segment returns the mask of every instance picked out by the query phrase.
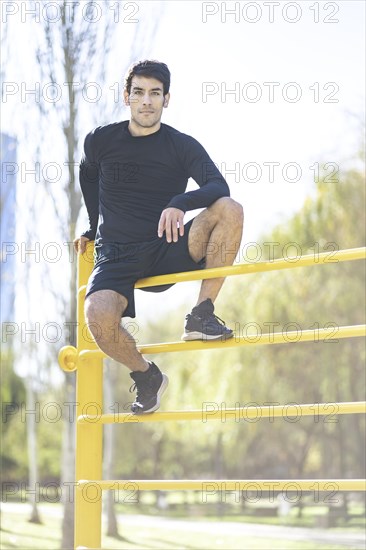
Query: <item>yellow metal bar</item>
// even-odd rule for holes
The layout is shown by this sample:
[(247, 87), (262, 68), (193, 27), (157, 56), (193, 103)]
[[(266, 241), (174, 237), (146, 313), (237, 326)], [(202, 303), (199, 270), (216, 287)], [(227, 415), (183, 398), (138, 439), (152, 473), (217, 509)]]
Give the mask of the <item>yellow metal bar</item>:
[(272, 261), (261, 262), (250, 264), (243, 264), (186, 272), (150, 277), (142, 279), (136, 282), (135, 288), (143, 288), (153, 286), (213, 278), (256, 273), (316, 265), (328, 265), (346, 261), (366, 259), (366, 247), (360, 248), (348, 249), (335, 252), (330, 252), (306, 255), (293, 258), (288, 258), (276, 259)]
[[(284, 344), (299, 342), (320, 341), (327, 341), (353, 337), (360, 337), (366, 335), (366, 325), (356, 325), (352, 326), (334, 327), (310, 330), (286, 331), (275, 333), (267, 333), (254, 336), (235, 337), (225, 341), (196, 341), (149, 344), (137, 346), (140, 353), (147, 354), (152, 354), (170, 352), (195, 351), (210, 349), (222, 349), (240, 346), (251, 345)], [(81, 356), (86, 356), (107, 357), (101, 350), (93, 351), (88, 350), (81, 352)]]
[(90, 485), (90, 487), (99, 486), (101, 490), (121, 490), (131, 492), (136, 492), (142, 490), (198, 490), (204, 493), (212, 495), (220, 491), (263, 491), (267, 492), (282, 491), (303, 491), (316, 492), (325, 491), (331, 493), (342, 491), (366, 491), (366, 480), (362, 479), (329, 479), (285, 480), (282, 479), (278, 480), (127, 480), (80, 480), (78, 484), (81, 488)]
[(78, 353), (77, 349), (72, 346), (65, 346), (60, 349), (58, 356), (59, 366), (66, 372), (71, 372), (77, 369)]
[[(96, 356), (80, 356), (80, 351), (98, 349), (85, 323), (84, 310), (84, 294), (79, 291), (77, 297), (77, 350), (79, 354), (77, 362), (77, 383), (76, 390), (77, 416), (85, 414), (99, 414), (103, 409), (103, 358)], [(99, 487), (89, 488), (77, 486), (75, 493), (75, 547), (87, 547), (97, 549), (101, 547), (101, 527), (102, 499)], [(87, 425), (77, 424), (76, 431), (76, 480), (86, 478), (102, 478), (102, 426), (96, 426), (91, 435)], [(84, 286), (93, 267), (92, 256), (93, 246), (89, 245), (85, 254), (78, 256), (78, 288)], [(67, 360), (67, 350), (65, 354)]]
[(237, 421), (251, 419), (258, 420), (262, 418), (287, 417), (295, 418), (299, 419), (303, 416), (329, 416), (330, 418), (341, 414), (366, 414), (366, 401), (364, 402), (326, 403), (304, 404), (297, 404), (262, 406), (259, 405), (242, 407), (228, 408), (225, 403), (205, 402), (201, 410), (157, 412), (151, 414), (137, 415), (129, 413), (121, 413), (97, 415), (82, 415), (76, 420), (80, 423), (94, 424), (125, 423), (155, 422), (166, 421), (189, 421), (198, 420), (204, 423), (210, 420), (219, 420), (223, 422), (227, 420), (233, 420)]
[(80, 295), (85, 297), (87, 285), (84, 285), (80, 286), (78, 290), (78, 294), (80, 294)]
[[(87, 546), (93, 548), (101, 548), (101, 524), (102, 502), (99, 488), (85, 490), (77, 486), (75, 498), (75, 546)], [(89, 358), (85, 360), (78, 360), (76, 399), (77, 405), (77, 416), (85, 414), (100, 414), (102, 410), (102, 377), (103, 371), (101, 358)], [(76, 431), (76, 480), (86, 478), (102, 478), (102, 425), (94, 427), (92, 435), (87, 424), (77, 424)]]
[(93, 268), (93, 255), (94, 243), (88, 243), (85, 254), (78, 254), (78, 282), (77, 305), (77, 348), (79, 353), (83, 350), (97, 350), (99, 349), (86, 324), (84, 313), (84, 308), (86, 284)]

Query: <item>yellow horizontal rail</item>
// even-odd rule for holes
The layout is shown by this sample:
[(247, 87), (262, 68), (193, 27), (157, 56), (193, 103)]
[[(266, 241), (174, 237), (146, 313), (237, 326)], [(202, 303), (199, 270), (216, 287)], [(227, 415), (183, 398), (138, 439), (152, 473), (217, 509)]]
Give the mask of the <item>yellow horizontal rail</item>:
[[(167, 352), (172, 352), (193, 351), (211, 349), (224, 349), (239, 346), (252, 345), (285, 344), (298, 342), (321, 341), (327, 341), (345, 338), (366, 336), (366, 325), (334, 327), (310, 330), (286, 331), (275, 333), (267, 333), (256, 336), (234, 337), (225, 341), (195, 341), (162, 343), (141, 345), (136, 346), (139, 352), (145, 354), (153, 354)], [(108, 356), (99, 350), (85, 350), (80, 353), (80, 357), (86, 358), (93, 357), (103, 358)]]
[(219, 277), (225, 277), (233, 275), (240, 275), (271, 271), (316, 265), (329, 265), (347, 261), (366, 259), (366, 247), (349, 249), (333, 252), (306, 255), (292, 258), (286, 258), (276, 259), (272, 261), (260, 262), (249, 264), (241, 264), (216, 268), (206, 269), (189, 272), (184, 272), (158, 276), (150, 277), (138, 280), (135, 285), (135, 288), (142, 288), (189, 281), (209, 279)]
[(78, 423), (88, 424), (133, 423), (148, 422), (200, 420), (204, 423), (211, 420), (219, 420), (223, 422), (227, 420), (233, 420), (237, 422), (241, 420), (258, 420), (262, 418), (287, 417), (292, 419), (304, 416), (330, 416), (329, 421), (334, 421), (334, 415), (347, 414), (366, 414), (366, 402), (323, 403), (307, 404), (296, 404), (261, 406), (259, 405), (242, 407), (228, 408), (225, 403), (206, 402), (201, 410), (158, 412), (141, 415), (135, 415), (131, 413), (125, 413), (103, 414), (96, 415), (84, 414), (78, 417)]
[(86, 497), (88, 492), (93, 493), (100, 490), (119, 490), (131, 492), (143, 490), (198, 490), (211, 495), (221, 491), (266, 491), (270, 492), (279, 491), (325, 491), (331, 493), (342, 491), (366, 491), (366, 480), (362, 479), (329, 479), (285, 480), (281, 479), (279, 480), (81, 480), (77, 483), (77, 487), (82, 490)]

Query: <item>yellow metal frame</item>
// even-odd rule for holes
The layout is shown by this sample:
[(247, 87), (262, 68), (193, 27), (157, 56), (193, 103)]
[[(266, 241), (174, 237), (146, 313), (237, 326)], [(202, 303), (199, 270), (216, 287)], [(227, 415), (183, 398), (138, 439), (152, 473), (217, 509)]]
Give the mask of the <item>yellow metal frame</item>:
[[(76, 448), (75, 531), (75, 548), (101, 548), (101, 535), (102, 491), (116, 489), (128, 491), (147, 490), (197, 490), (210, 494), (219, 491), (259, 490), (270, 491), (366, 491), (366, 480), (360, 479), (335, 480), (325, 479), (301, 480), (161, 480), (102, 480), (102, 435), (103, 423), (126, 423), (199, 420), (203, 421), (241, 419), (319, 415), (366, 414), (366, 402), (227, 408), (215, 407), (204, 410), (159, 412), (141, 416), (129, 414), (103, 414), (103, 360), (105, 356), (96, 345), (85, 321), (84, 312), (84, 303), (86, 284), (93, 268), (94, 243), (89, 242), (85, 254), (78, 256), (77, 333), (77, 346), (64, 346), (59, 353), (60, 367), (69, 372), (77, 370), (76, 401), (77, 405)], [(234, 275), (239, 275), (355, 260), (366, 259), (366, 247), (340, 251), (278, 260), (166, 275), (142, 279), (135, 284), (137, 288)], [(225, 342), (176, 342), (137, 346), (140, 352), (146, 354), (180, 351), (186, 351), (249, 345), (278, 344), (366, 336), (366, 325), (323, 328), (324, 329), (298, 331), (234, 338)]]
[[(359, 492), (366, 490), (366, 481), (361, 479), (334, 479), (330, 480), (319, 479), (293, 480), (289, 479), (271, 480), (223, 480), (125, 480), (121, 481), (111, 480), (98, 481), (98, 487), (102, 490), (118, 490), (132, 492), (136, 492), (140, 490), (195, 490), (203, 493), (223, 491), (266, 491), (271, 492), (275, 491), (298, 492), (315, 492), (319, 491), (332, 492), (346, 491)], [(78, 484), (78, 488), (85, 491), (89, 488), (91, 491), (95, 489), (96, 482), (88, 480), (80, 480)]]

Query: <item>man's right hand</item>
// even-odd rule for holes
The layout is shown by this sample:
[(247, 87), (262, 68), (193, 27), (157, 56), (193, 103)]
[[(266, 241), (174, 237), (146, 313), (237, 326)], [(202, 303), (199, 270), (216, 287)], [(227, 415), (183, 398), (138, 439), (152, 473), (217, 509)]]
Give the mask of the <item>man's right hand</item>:
[(89, 239), (83, 236), (82, 236), (74, 239), (73, 243), (76, 253), (84, 253), (86, 250), (86, 244), (89, 240)]

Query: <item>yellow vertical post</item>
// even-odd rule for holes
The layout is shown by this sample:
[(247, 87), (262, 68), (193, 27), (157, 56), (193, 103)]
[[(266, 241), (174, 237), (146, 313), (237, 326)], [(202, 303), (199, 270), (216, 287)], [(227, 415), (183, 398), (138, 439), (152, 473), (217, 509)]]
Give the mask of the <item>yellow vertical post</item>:
[[(88, 243), (86, 253), (78, 256), (78, 286), (77, 309), (77, 348), (79, 356), (77, 370), (76, 405), (77, 418), (88, 410), (98, 416), (102, 414), (103, 398), (103, 358), (84, 358), (80, 353), (86, 350), (98, 349), (86, 325), (84, 313), (85, 287), (93, 266), (93, 243)], [(96, 482), (83, 487), (77, 485), (75, 493), (75, 548), (82, 547), (97, 549), (101, 547), (102, 491)], [(85, 480), (102, 480), (102, 424), (93, 422), (85, 425), (77, 423), (76, 428), (76, 481)]]

